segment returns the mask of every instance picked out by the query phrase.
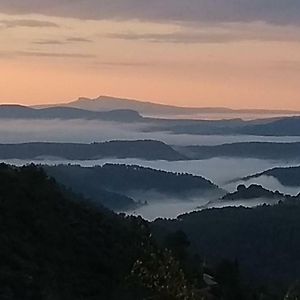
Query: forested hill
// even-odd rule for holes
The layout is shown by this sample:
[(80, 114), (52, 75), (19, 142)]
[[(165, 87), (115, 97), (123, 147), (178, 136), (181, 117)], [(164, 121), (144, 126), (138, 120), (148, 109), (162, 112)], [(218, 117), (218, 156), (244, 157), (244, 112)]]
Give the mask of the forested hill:
[[(151, 201), (151, 197), (152, 193), (157, 193), (162, 195), (160, 201), (166, 201), (165, 197), (177, 197), (184, 201), (185, 197), (193, 196), (195, 195), (200, 196), (209, 193), (221, 194), (224, 192), (210, 181), (202, 177), (188, 174), (182, 174), (163, 171), (132, 165), (106, 164), (103, 166), (98, 166), (89, 168), (72, 165), (44, 166), (44, 168), (49, 175), (54, 177), (59, 182), (70, 188), (74, 191), (83, 194), (87, 197), (97, 200), (99, 197), (99, 190), (104, 190), (129, 196), (135, 198), (135, 195), (139, 195), (137, 200), (147, 201)], [(104, 205), (113, 209), (117, 209), (112, 205), (107, 200)], [(126, 210), (126, 205), (122, 208)]]
[[(161, 220), (154, 223), (155, 234), (159, 230), (160, 244), (156, 242), (150, 225), (140, 218), (127, 217), (116, 215), (101, 207), (95, 208), (83, 198), (79, 198), (60, 186), (40, 168), (30, 166), (19, 168), (0, 164), (0, 256), (0, 299), (11, 300), (79, 300), (83, 299), (130, 300), (152, 299), (163, 300), (253, 300), (259, 299), (274, 300), (282, 300), (289, 284), (299, 277), (299, 255), (300, 251), (299, 238), (299, 205), (284, 205), (273, 207), (262, 207), (254, 209), (232, 208), (216, 210), (208, 210), (183, 216), (178, 220), (171, 221)], [(259, 284), (259, 288), (244, 275), (250, 273)], [(292, 285), (289, 294), (299, 295), (297, 285)], [(238, 264), (241, 266), (242, 276), (239, 275)], [(213, 260), (221, 263), (212, 265)], [(199, 253), (207, 258), (202, 260)]]
[(279, 167), (267, 170), (266, 171), (242, 178), (241, 180), (248, 180), (262, 176), (271, 176), (277, 179), (282, 185), (286, 186), (295, 187), (299, 187), (299, 192), (300, 190), (300, 166), (296, 166), (294, 167)]
[(142, 116), (137, 112), (133, 110), (129, 110), (124, 109), (98, 112), (75, 108), (67, 107), (52, 107), (40, 109), (35, 109), (30, 107), (19, 105), (0, 105), (0, 119), (12, 119), (16, 120), (20, 119), (22, 120), (26, 119), (31, 120), (53, 120), (57, 119), (64, 120), (75, 120), (79, 119), (88, 120), (116, 121), (121, 122), (138, 122), (143, 120)]
[(222, 197), (221, 200), (247, 200), (260, 198), (265, 199), (271, 199), (280, 201), (289, 200), (292, 198), (298, 199), (299, 198), (288, 195), (283, 194), (277, 191), (275, 192), (268, 190), (264, 188), (260, 185), (253, 184), (248, 187), (244, 185), (240, 185), (237, 187), (237, 191), (233, 192), (234, 193), (229, 193)]
[[(218, 262), (221, 258), (235, 261), (239, 264), (242, 275), (250, 281), (253, 285), (258, 287), (267, 284), (269, 287), (269, 291), (283, 292), (292, 282), (296, 282), (300, 277), (300, 241), (299, 237), (300, 223), (300, 201), (298, 200), (271, 206), (266, 205), (255, 208), (234, 208), (212, 209), (195, 212), (181, 216), (176, 220), (157, 220), (154, 224), (154, 228), (159, 236), (164, 236), (179, 230), (185, 233), (189, 238), (193, 250), (203, 257), (206, 257), (207, 263), (212, 262)], [(269, 299), (284, 299), (274, 297)]]
[(18, 168), (0, 165), (0, 245), (0, 299), (13, 300), (46, 300), (50, 299), (69, 300), (89, 300), (104, 299), (108, 300), (173, 299), (193, 300), (194, 286), (188, 282), (178, 263), (169, 251), (160, 249), (151, 237), (147, 223), (140, 218), (125, 218), (109, 212), (104, 209), (96, 210), (88, 204), (61, 189), (58, 185), (41, 170), (33, 166)]
[(87, 144), (69, 143), (34, 143), (12, 144), (0, 144), (0, 159), (31, 159), (49, 157), (54, 157), (71, 160), (89, 160), (105, 158), (138, 158), (148, 160), (164, 160), (173, 161), (187, 159), (184, 155), (178, 153), (170, 146), (162, 142), (153, 140), (138, 140), (134, 141), (113, 141)]

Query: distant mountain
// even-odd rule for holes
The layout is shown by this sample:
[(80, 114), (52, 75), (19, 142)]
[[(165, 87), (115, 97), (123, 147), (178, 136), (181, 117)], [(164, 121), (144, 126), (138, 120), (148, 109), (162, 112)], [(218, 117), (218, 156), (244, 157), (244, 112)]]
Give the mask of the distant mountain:
[(95, 99), (86, 98), (82, 97), (77, 100), (68, 103), (64, 103), (63, 106), (73, 107), (90, 110), (99, 111), (111, 110), (120, 109), (130, 109), (138, 111), (141, 114), (145, 116), (166, 115), (186, 115), (215, 113), (216, 114), (236, 113), (243, 114), (257, 114), (292, 115), (299, 114), (300, 112), (293, 111), (289, 110), (273, 110), (251, 109), (238, 109), (236, 110), (228, 108), (220, 107), (181, 107), (157, 103), (140, 101), (136, 100), (120, 98), (105, 96), (101, 96)]
[(127, 122), (134, 122), (141, 121), (142, 117), (136, 111), (130, 110), (114, 110), (103, 112), (98, 112), (85, 110), (76, 108), (66, 107), (53, 107), (38, 109), (17, 105), (0, 105), (0, 119), (47, 119), (59, 119), (66, 120), (75, 119), (98, 120), (112, 121)]
[(254, 135), (267, 136), (300, 136), (300, 117), (292, 117), (288, 118), (283, 118), (266, 124), (262, 124), (246, 126), (245, 126), (237, 131), (242, 134)]
[(300, 154), (300, 143), (283, 143), (261, 142), (244, 142), (242, 143), (237, 143), (227, 144), (212, 146), (189, 146), (180, 148), (180, 151), (190, 158), (193, 159), (207, 159), (217, 157), (225, 157), (248, 158), (266, 159), (285, 160), (290, 160), (299, 161), (300, 159), (299, 152)]
[[(96, 200), (101, 196), (101, 190), (125, 195), (136, 200), (137, 205), (139, 200), (143, 202), (156, 200), (154, 195), (159, 195), (160, 202), (168, 201), (168, 198), (184, 201), (190, 197), (195, 196), (199, 196), (209, 194), (223, 194), (223, 191), (211, 182), (203, 177), (184, 174), (174, 173), (136, 166), (109, 164), (105, 164), (104, 166), (100, 166), (88, 168), (84, 167), (67, 165), (51, 166), (44, 166), (45, 171), (59, 182), (72, 189), (73, 191), (81, 193), (85, 196), (90, 198)], [(101, 203), (109, 207), (114, 207), (108, 203)], [(127, 209), (132, 209), (131, 203), (129, 207), (128, 205)]]
[(282, 185), (292, 187), (299, 187), (300, 189), (300, 166), (296, 166), (298, 167), (292, 167), (278, 168), (280, 167), (270, 169), (263, 172), (242, 178), (241, 180), (249, 180), (255, 178), (257, 178), (263, 176), (271, 176), (277, 179)]
[(149, 160), (165, 160), (169, 161), (186, 160), (185, 156), (176, 152), (173, 148), (162, 142), (151, 140), (140, 140), (136, 141), (115, 141), (87, 144), (65, 143), (35, 143), (13, 144), (0, 144), (0, 159), (33, 159), (38, 158), (42, 159), (46, 157), (54, 157), (71, 160), (89, 160), (105, 158), (137, 158)]

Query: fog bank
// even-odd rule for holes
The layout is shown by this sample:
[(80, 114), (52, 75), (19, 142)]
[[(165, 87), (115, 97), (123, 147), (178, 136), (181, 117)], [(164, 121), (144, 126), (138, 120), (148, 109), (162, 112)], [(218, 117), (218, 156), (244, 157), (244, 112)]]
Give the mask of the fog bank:
[(226, 143), (245, 142), (293, 142), (300, 141), (300, 137), (267, 137), (240, 135), (225, 136), (219, 135), (204, 135), (174, 134), (167, 132), (144, 132), (148, 125), (140, 123), (126, 123), (110, 122), (90, 120), (8, 120), (0, 119), (0, 143), (13, 143), (36, 142), (77, 142), (84, 143), (99, 142), (113, 140), (125, 140), (148, 139), (153, 139), (162, 141), (168, 144), (181, 146), (186, 145), (217, 145)]

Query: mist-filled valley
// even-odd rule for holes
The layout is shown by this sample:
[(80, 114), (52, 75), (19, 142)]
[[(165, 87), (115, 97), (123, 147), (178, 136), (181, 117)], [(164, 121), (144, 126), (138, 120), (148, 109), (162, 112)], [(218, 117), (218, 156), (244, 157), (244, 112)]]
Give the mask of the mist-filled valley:
[(0, 0), (0, 300), (300, 300), (300, 0), (185, 0), (96, 0), (92, 1), (50, 0)]
[[(112, 197), (114, 205), (106, 204), (111, 209), (141, 216), (150, 220), (158, 218), (175, 218), (184, 213), (209, 207), (238, 206), (254, 206), (272, 203), (266, 199), (260, 197), (251, 200), (220, 201), (220, 195), (235, 191), (239, 184), (259, 184), (268, 190), (281, 192), (285, 194), (297, 195), (300, 185), (291, 187), (282, 185), (277, 179), (271, 176), (258, 176), (254, 178), (246, 178), (253, 174), (258, 174), (275, 167), (289, 167), (299, 164), (300, 139), (295, 133), (295, 126), (299, 126), (297, 117), (279, 119), (275, 111), (272, 119), (251, 119), (251, 112), (242, 112), (249, 120), (226, 118), (222, 120), (211, 118), (200, 120), (186, 119), (176, 120), (173, 113), (166, 119), (158, 118), (161, 107), (156, 108), (156, 116), (146, 117), (139, 114), (145, 111), (132, 112), (133, 104), (129, 101), (127, 105), (118, 107), (122, 102), (116, 99), (102, 99), (90, 100), (82, 99), (79, 106), (75, 108), (77, 104), (68, 104), (68, 108), (59, 107), (36, 109), (14, 106), (0, 106), (0, 158), (6, 163), (20, 166), (32, 163), (47, 166), (65, 165), (67, 169), (74, 165), (83, 166), (80, 185), (77, 179), (69, 178), (61, 183), (79, 193), (84, 189), (94, 189), (102, 182), (98, 175), (94, 174), (95, 188), (89, 185), (91, 180), (83, 169), (110, 164), (144, 167), (181, 174), (189, 174), (207, 179), (217, 186), (223, 192), (209, 194), (201, 193), (165, 193), (150, 186), (146, 189), (133, 188), (125, 193), (112, 187), (106, 187), (97, 193), (104, 194), (109, 198), (109, 193), (118, 193)], [(262, 135), (264, 128), (274, 128), (281, 123), (290, 124), (290, 136), (278, 134), (274, 131)], [(103, 113), (94, 107), (93, 112), (88, 110), (89, 105), (99, 104), (107, 100)], [(84, 196), (93, 198), (96, 194), (88, 193)], [(224, 111), (222, 113), (231, 116), (232, 111)], [(106, 174), (115, 178), (116, 174)], [(289, 126), (284, 128), (289, 133)], [(119, 202), (125, 201), (125, 206)], [(263, 113), (257, 116), (264, 117)]]
[[(52, 232), (49, 223), (64, 229), (70, 234), (67, 240), (76, 247), (84, 250), (83, 244), (92, 243), (89, 247), (97, 252), (94, 243), (99, 245), (98, 234), (92, 230), (96, 223), (105, 240), (114, 249), (120, 244), (127, 258), (122, 266), (124, 273), (112, 264), (104, 268), (117, 276), (111, 280), (117, 288), (112, 299), (119, 299), (120, 292), (125, 298), (141, 300), (132, 295), (146, 289), (140, 275), (157, 270), (141, 269), (138, 261), (133, 265), (133, 258), (149, 256), (149, 265), (157, 263), (169, 270), (168, 259), (174, 255), (184, 267), (188, 282), (197, 282), (197, 288), (190, 284), (186, 293), (197, 291), (202, 297), (185, 299), (205, 299), (219, 293), (226, 294), (226, 300), (253, 299), (244, 297), (249, 284), (254, 295), (268, 295), (273, 300), (275, 295), (282, 295), (299, 272), (291, 268), (286, 274), (284, 262), (277, 263), (279, 269), (270, 275), (274, 262), (263, 263), (265, 256), (264, 251), (271, 251), (269, 245), (277, 245), (276, 237), (271, 226), (281, 226), (282, 221), (293, 233), (298, 224), (294, 219), (289, 219), (289, 207), (299, 210), (300, 196), (300, 140), (297, 130), (300, 124), (300, 118), (292, 116), (279, 117), (276, 112), (269, 112), (273, 118), (265, 119), (252, 118), (254, 112), (242, 112), (244, 119), (230, 119), (231, 111), (226, 113), (228, 118), (220, 119), (212, 118), (202, 119), (174, 118), (179, 108), (165, 108), (170, 114), (164, 119), (158, 114), (145, 116), (139, 111), (132, 110), (132, 106), (122, 106), (117, 110), (88, 110), (84, 107), (66, 107), (32, 108), (9, 106), (0, 107), (0, 176), (3, 180), (3, 200), (8, 194), (12, 201), (18, 201), (19, 194), (31, 205), (19, 204), (20, 210), (12, 213), (19, 215), (15, 224), (5, 215), (5, 225), (12, 231), (19, 227), (17, 234), (22, 252), (27, 246), (22, 241), (24, 234), (23, 229), (30, 225), (35, 230)], [(103, 273), (103, 256), (120, 257), (114, 254), (95, 254), (101, 266), (92, 273), (76, 262), (83, 260), (90, 264), (93, 259), (71, 251), (75, 255), (68, 264), (63, 258), (63, 268), (74, 268), (75, 279), (70, 279), (64, 269), (60, 269), (56, 262), (49, 265), (61, 270), (74, 291), (79, 277), (87, 271), (97, 282), (98, 270)], [(242, 287), (235, 280), (233, 286), (226, 281), (229, 271), (237, 272), (238, 268), (245, 280)], [(233, 238), (235, 242), (224, 244), (224, 253), (214, 250), (215, 244), (220, 245), (223, 236)], [(272, 223), (256, 229), (262, 234), (254, 235), (249, 228), (263, 224), (259, 220), (263, 215)], [(265, 245), (260, 244), (261, 253), (257, 255), (255, 239), (263, 241), (263, 235), (269, 235), (270, 241)], [(288, 261), (293, 261), (294, 250), (289, 248), (285, 250)], [(198, 256), (207, 257), (208, 267), (197, 263)], [(259, 279), (263, 281), (270, 291), (259, 292)], [(290, 240), (298, 250), (298, 239), (291, 233)], [(91, 101), (90, 105), (109, 105), (110, 101), (101, 104), (99, 99)], [(69, 251), (64, 247), (56, 258), (65, 257)], [(274, 258), (281, 259), (281, 250), (274, 249)], [(248, 250), (245, 235), (249, 235), (252, 244)], [(58, 243), (62, 243), (59, 232), (53, 233)], [(132, 274), (124, 280), (120, 279), (129, 269)], [(5, 205), (5, 210), (14, 211), (18, 207)], [(40, 286), (47, 284), (51, 275), (47, 275)], [(282, 216), (278, 220), (274, 217), (280, 209)], [(153, 260), (153, 255), (158, 255), (163, 261)], [(159, 249), (170, 249), (170, 254), (164, 253)], [(9, 188), (15, 188), (14, 194), (7, 193)], [(41, 214), (45, 217), (45, 222), (38, 221)], [(136, 243), (134, 247), (128, 246), (127, 241)], [(172, 269), (176, 273), (179, 266), (172, 265)], [(282, 280), (278, 286), (274, 285), (274, 280)], [(41, 244), (46, 259), (48, 252)], [(227, 276), (221, 278), (223, 267)], [(28, 285), (17, 279), (18, 285)], [(93, 287), (87, 287), (84, 293), (88, 293)], [(110, 291), (101, 290), (104, 294), (111, 295)], [(219, 227), (221, 221), (228, 228)], [(81, 100), (80, 105), (85, 105), (87, 100)], [(61, 199), (50, 202), (48, 198)], [(280, 228), (280, 238), (285, 240)], [(45, 202), (39, 202), (40, 194)], [(43, 265), (38, 266), (46, 274)], [(10, 251), (5, 254), (10, 259)], [(197, 268), (192, 271), (191, 264)], [(235, 259), (241, 264), (236, 266)], [(249, 259), (245, 258), (249, 250)], [(204, 233), (199, 238), (198, 232)], [(36, 239), (34, 231), (32, 239)]]
[[(147, 159), (143, 159), (135, 150), (129, 158), (125, 158), (127, 152), (121, 154), (120, 150), (112, 150), (118, 152), (110, 152), (111, 156), (119, 154), (124, 158), (107, 157), (96, 159), (91, 156), (88, 160), (74, 154), (74, 158), (70, 160), (47, 152), (47, 145), (40, 144), (41, 155), (34, 156), (26, 159), (25, 148), (28, 153), (32, 153), (34, 148), (30, 148), (26, 145), (20, 149), (25, 156), (21, 159), (13, 156), (12, 148), (8, 148), (8, 154), (13, 157), (2, 159), (3, 162), (20, 166), (32, 163), (44, 165), (78, 165), (84, 167), (102, 166), (108, 163), (115, 164), (135, 165), (177, 173), (186, 173), (204, 177), (228, 192), (233, 192), (239, 184), (243, 183), (247, 185), (260, 184), (267, 189), (293, 195), (298, 195), (298, 186), (291, 187), (283, 186), (276, 178), (269, 176), (262, 176), (246, 180), (238, 180), (253, 174), (260, 173), (275, 167), (286, 167), (300, 164), (296, 156), (284, 156), (277, 159), (260, 159), (252, 157), (233, 157), (237, 154), (229, 155), (197, 160), (190, 158), (175, 158), (169, 154), (156, 153), (156, 148), (149, 149), (152, 155)], [(133, 141), (147, 139), (169, 142), (170, 147), (180, 154), (186, 154), (183, 148), (187, 146), (223, 145), (225, 143), (239, 142), (290, 143), (298, 142), (298, 137), (284, 137), (238, 136), (218, 136), (178, 135), (165, 132), (143, 132), (143, 125), (83, 120), (70, 120), (66, 121), (58, 120), (20, 120), (14, 122), (10, 120), (1, 120), (2, 144), (12, 143), (16, 146), (23, 142), (58, 142), (60, 146), (64, 143), (88, 143), (115, 140), (125, 141), (129, 140)], [(243, 200), (231, 202), (219, 201), (218, 195), (200, 196), (163, 195), (158, 191), (153, 190), (147, 192), (147, 198), (144, 190), (142, 193), (144, 197), (141, 198), (138, 191), (127, 195), (139, 202), (147, 202), (147, 204), (133, 209), (118, 210), (136, 215), (140, 215), (147, 219), (152, 220), (161, 217), (174, 218), (184, 213), (207, 207), (209, 202), (209, 207), (238, 206), (242, 205), (249, 206), (261, 205), (269, 202), (264, 199), (257, 199), (251, 203)], [(61, 153), (76, 151), (71, 148), (67, 150), (62, 148)], [(157, 156), (157, 160), (150, 159)], [(2, 154), (5, 155), (5, 147)], [(268, 153), (264, 152), (267, 158)]]

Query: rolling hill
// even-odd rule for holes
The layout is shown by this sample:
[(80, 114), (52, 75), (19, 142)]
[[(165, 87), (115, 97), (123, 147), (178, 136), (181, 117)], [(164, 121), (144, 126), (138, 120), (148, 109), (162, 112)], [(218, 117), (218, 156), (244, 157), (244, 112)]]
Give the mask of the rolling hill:
[(74, 119), (97, 120), (109, 121), (128, 122), (134, 122), (141, 121), (142, 117), (136, 111), (132, 110), (114, 110), (103, 112), (98, 112), (75, 108), (69, 107), (53, 107), (38, 109), (25, 106), (17, 105), (0, 105), (0, 119), (38, 119), (47, 120), (56, 119), (69, 120)]
[(242, 180), (249, 180), (253, 178), (257, 178), (263, 176), (271, 176), (277, 179), (282, 185), (292, 187), (300, 187), (300, 169), (299, 165), (294, 167), (280, 167), (270, 169), (263, 172), (248, 176), (241, 179)]
[(87, 144), (65, 143), (35, 143), (13, 144), (0, 144), (0, 159), (41, 159), (49, 157), (53, 157), (71, 160), (91, 160), (105, 158), (138, 158), (148, 160), (166, 160), (170, 161), (185, 160), (185, 156), (177, 152), (171, 147), (164, 143), (158, 141), (148, 140), (141, 140), (137, 141), (115, 141)]
[[(96, 201), (101, 195), (101, 190), (125, 195), (136, 200), (136, 205), (146, 202), (160, 201), (165, 202), (175, 198), (179, 201), (186, 201), (195, 196), (204, 196), (208, 194), (212, 194), (217, 196), (225, 194), (222, 190), (210, 181), (200, 176), (195, 176), (188, 174), (182, 174), (163, 171), (132, 165), (104, 164), (106, 165), (87, 168), (74, 165), (45, 166), (43, 167), (49, 176), (53, 177), (59, 182), (72, 190)], [(134, 208), (130, 202), (126, 210), (126, 200), (123, 207), (123, 211)], [(109, 203), (109, 197), (107, 202), (102, 204), (115, 209), (113, 203)]]
[(246, 126), (238, 130), (242, 134), (256, 135), (265, 136), (299, 136), (300, 134), (300, 118), (298, 117), (292, 117), (288, 118), (284, 118), (265, 124), (261, 124)]
[(217, 157), (225, 157), (246, 158), (250, 158), (265, 159), (284, 160), (299, 161), (300, 159), (299, 155), (300, 151), (300, 143), (283, 143), (261, 142), (244, 142), (240, 143), (225, 144), (213, 146), (192, 146), (182, 147), (180, 151), (190, 158), (193, 159), (207, 159)]

